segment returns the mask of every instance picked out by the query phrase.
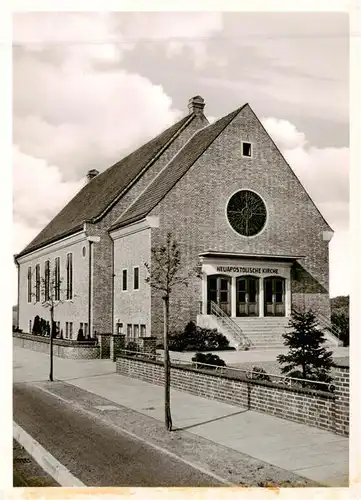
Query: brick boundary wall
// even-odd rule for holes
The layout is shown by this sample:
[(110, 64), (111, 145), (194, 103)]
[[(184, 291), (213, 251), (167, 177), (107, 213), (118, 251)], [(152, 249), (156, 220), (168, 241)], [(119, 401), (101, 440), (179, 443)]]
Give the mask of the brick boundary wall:
[[(272, 382), (244, 380), (237, 379), (228, 375), (211, 374), (206, 370), (202, 370), (181, 366), (171, 366), (171, 384), (172, 388), (210, 399), (214, 399), (223, 402), (257, 411), (329, 431), (348, 437), (348, 389), (346, 372), (348, 372), (348, 368), (344, 367), (336, 369), (337, 374), (333, 382), (336, 387), (334, 393), (281, 386)], [(162, 362), (131, 358), (126, 356), (121, 356), (116, 359), (116, 372), (122, 375), (143, 380), (147, 382), (159, 385), (164, 385), (164, 372)]]
[[(53, 354), (58, 357), (70, 359), (99, 359), (99, 346), (94, 345), (94, 343), (88, 344), (85, 342), (81, 344), (75, 341), (70, 341), (58, 339), (53, 339)], [(13, 333), (13, 344), (19, 347), (32, 350), (38, 352), (49, 353), (49, 349), (50, 339), (48, 338), (36, 336), (29, 334), (25, 334)]]

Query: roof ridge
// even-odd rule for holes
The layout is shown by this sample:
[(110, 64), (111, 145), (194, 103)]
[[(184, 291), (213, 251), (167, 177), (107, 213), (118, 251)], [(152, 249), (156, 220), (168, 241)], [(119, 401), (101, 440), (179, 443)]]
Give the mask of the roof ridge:
[[(222, 117), (218, 120), (198, 130), (166, 165), (144, 190), (123, 213), (109, 229), (111, 231), (140, 219), (148, 215), (150, 211), (154, 209), (183, 176), (211, 145), (222, 132), (231, 122), (248, 104), (248, 102), (242, 106)], [(185, 151), (185, 147), (189, 145), (192, 141), (196, 140), (198, 136), (210, 130), (220, 126), (220, 122), (222, 122), (220, 129), (205, 147), (201, 150), (200, 154), (197, 153), (195, 157), (191, 162), (173, 183), (169, 187), (154, 204), (150, 203), (149, 207), (144, 210), (146, 211), (139, 211), (137, 215), (126, 218), (127, 214), (132, 212), (132, 209), (141, 198), (147, 194), (147, 191), (151, 190), (152, 186), (156, 185), (158, 178), (168, 170), (173, 162)]]
[(145, 187), (124, 211), (123, 211), (112, 225), (109, 230), (113, 230), (113, 226), (116, 226), (125, 213), (132, 208), (132, 207), (145, 192), (157, 179), (168, 167), (169, 165), (177, 156), (188, 144), (194, 136), (196, 136), (199, 132), (212, 125), (213, 124), (209, 124), (195, 131), (192, 135), (185, 143), (173, 156), (164, 166), (153, 178), (149, 184), (145, 186)]
[[(106, 209), (111, 208), (126, 191), (127, 186), (140, 176), (169, 146), (173, 141), (196, 117), (195, 113), (190, 113), (182, 118), (136, 149), (116, 162), (83, 186), (69, 201), (28, 244), (17, 256), (22, 256), (38, 249), (47, 244), (60, 239), (82, 228), (84, 222), (97, 220), (106, 213)], [(93, 205), (92, 214), (86, 211)], [(71, 211), (73, 204), (77, 206), (76, 210)], [(142, 159), (146, 162), (142, 167)]]

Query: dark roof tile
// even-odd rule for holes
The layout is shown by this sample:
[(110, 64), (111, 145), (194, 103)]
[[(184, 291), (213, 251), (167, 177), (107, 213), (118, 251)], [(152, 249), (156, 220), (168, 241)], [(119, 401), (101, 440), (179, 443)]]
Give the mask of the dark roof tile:
[(192, 114), (185, 117), (167, 129), (156, 137), (103, 172), (95, 177), (80, 190), (71, 200), (27, 246), (18, 256), (23, 255), (54, 241), (82, 229), (84, 222), (96, 219), (106, 210), (142, 171), (162, 150), (172, 138), (176, 134), (184, 127), (188, 126), (196, 115)]
[(129, 208), (121, 216), (113, 225), (110, 230), (130, 224), (144, 218), (164, 197), (174, 186), (205, 151), (233, 119), (246, 105), (245, 105), (210, 125), (196, 132), (192, 137), (170, 162), (159, 174)]

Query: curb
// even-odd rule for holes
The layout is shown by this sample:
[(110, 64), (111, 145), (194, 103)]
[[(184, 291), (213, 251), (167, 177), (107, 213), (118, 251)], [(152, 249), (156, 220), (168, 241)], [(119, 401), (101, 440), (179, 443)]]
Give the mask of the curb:
[(23, 429), (23, 428), (13, 421), (13, 437), (32, 457), (40, 466), (47, 473), (62, 487), (87, 487), (78, 479), (63, 465), (57, 460)]

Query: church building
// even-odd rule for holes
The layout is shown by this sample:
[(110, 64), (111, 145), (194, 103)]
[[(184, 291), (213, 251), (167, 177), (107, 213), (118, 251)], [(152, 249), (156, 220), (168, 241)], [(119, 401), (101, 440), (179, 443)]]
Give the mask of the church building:
[(129, 338), (145, 336), (162, 336), (163, 322), (162, 297), (145, 280), (147, 273), (145, 263), (151, 264), (151, 248), (165, 244), (168, 232), (177, 241), (181, 255), (181, 275), (198, 268), (198, 276), (192, 274), (188, 287), (179, 287), (172, 292), (170, 331), (180, 331), (191, 320), (202, 326), (218, 328), (236, 348), (277, 346), (293, 309), (313, 309), (321, 323), (330, 321), (329, 276), (329, 245), (333, 232), (248, 103), (210, 125), (204, 113), (204, 98), (197, 96), (189, 100), (187, 116), (103, 172), (88, 171), (88, 182), (15, 259), (18, 267), (19, 328), (30, 333), (35, 315), (45, 317), (40, 288), (40, 280), (51, 268), (59, 284), (55, 320), (65, 339), (75, 338), (80, 327), (86, 334), (105, 333), (123, 333)]

